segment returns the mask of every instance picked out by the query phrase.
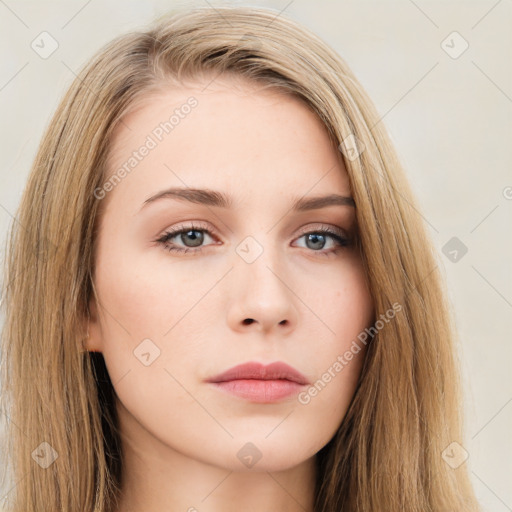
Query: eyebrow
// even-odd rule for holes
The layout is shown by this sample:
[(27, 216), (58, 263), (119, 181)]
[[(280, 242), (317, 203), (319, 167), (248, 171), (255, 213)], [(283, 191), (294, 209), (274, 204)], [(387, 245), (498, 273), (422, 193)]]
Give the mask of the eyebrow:
[[(221, 192), (208, 189), (186, 188), (170, 188), (157, 193), (144, 201), (141, 209), (154, 202), (161, 199), (174, 199), (187, 201), (193, 203), (210, 206), (224, 208), (230, 208), (234, 205), (231, 197)], [(295, 201), (292, 206), (292, 210), (299, 212), (314, 210), (334, 205), (338, 205), (355, 207), (355, 203), (352, 197), (335, 194), (330, 194), (325, 196), (303, 197)]]

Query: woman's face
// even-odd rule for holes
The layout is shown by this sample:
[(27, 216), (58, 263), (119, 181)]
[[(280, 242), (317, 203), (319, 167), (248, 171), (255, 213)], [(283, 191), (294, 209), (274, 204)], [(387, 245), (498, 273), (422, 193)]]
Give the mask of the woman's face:
[[(95, 193), (104, 208), (98, 236), (94, 277), (99, 303), (91, 302), (90, 334), (87, 349), (102, 352), (119, 401), (118, 408), (121, 430), (141, 455), (154, 460), (178, 455), (234, 471), (287, 469), (311, 458), (334, 436), (353, 396), (365, 353), (364, 347), (338, 371), (332, 369), (373, 318), (373, 308), (359, 252), (353, 243), (357, 230), (354, 205), (348, 200), (308, 202), (313, 198), (351, 195), (348, 178), (340, 155), (317, 117), (299, 100), (227, 76), (208, 85), (199, 82), (150, 97), (126, 118), (114, 135), (108, 167), (110, 178)], [(299, 384), (287, 373), (234, 374), (222, 383), (208, 382), (216, 376), (248, 361), (265, 365), (280, 361), (296, 369), (305, 379)]]

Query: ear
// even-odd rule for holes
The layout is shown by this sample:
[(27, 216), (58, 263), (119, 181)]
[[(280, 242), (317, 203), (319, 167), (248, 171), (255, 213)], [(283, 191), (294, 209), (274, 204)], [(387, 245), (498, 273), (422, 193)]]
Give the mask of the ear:
[(88, 324), (85, 331), (88, 335), (84, 341), (84, 349), (90, 352), (102, 352), (103, 345), (102, 342), (102, 335), (98, 312), (97, 302), (93, 294), (89, 302), (89, 318), (85, 320)]

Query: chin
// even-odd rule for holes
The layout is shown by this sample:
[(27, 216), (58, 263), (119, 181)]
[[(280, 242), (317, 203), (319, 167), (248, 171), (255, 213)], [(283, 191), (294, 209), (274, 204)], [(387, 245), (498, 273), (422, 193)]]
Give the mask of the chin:
[[(249, 437), (240, 442), (240, 438), (233, 440), (231, 444), (233, 451), (230, 450), (228, 457), (222, 457), (223, 466), (232, 471), (239, 472), (275, 472), (284, 471), (297, 466), (314, 457), (318, 450), (315, 448), (306, 449), (306, 442), (300, 442), (300, 440), (294, 440), (291, 435), (287, 444), (283, 443), (282, 438), (273, 440), (267, 439), (268, 440), (250, 442)], [(300, 451), (296, 447), (301, 447)]]

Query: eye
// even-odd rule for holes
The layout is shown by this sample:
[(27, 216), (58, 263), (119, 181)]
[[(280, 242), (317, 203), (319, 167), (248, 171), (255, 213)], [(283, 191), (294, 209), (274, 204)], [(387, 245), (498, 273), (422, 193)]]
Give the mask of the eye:
[[(171, 252), (181, 253), (196, 252), (201, 250), (197, 248), (205, 241), (205, 234), (211, 238), (211, 232), (208, 230), (191, 224), (191, 225), (182, 227), (174, 230), (170, 230), (165, 233), (158, 239), (156, 241), (162, 244), (164, 248)], [(177, 237), (180, 242), (191, 245), (184, 247), (176, 246), (176, 242), (170, 242)]]
[[(335, 230), (326, 226), (319, 227), (320, 228), (303, 233), (298, 239), (299, 240), (305, 238), (305, 247), (311, 249), (315, 252), (326, 255), (336, 252), (341, 248), (347, 247), (351, 245), (351, 239), (344, 235), (343, 230)], [(330, 250), (325, 250), (325, 244), (329, 245), (327, 241), (331, 238), (331, 245)]]
[[(166, 232), (155, 241), (165, 246), (163, 247), (170, 252), (177, 253), (200, 253), (206, 238), (212, 238), (211, 231), (201, 226), (190, 224)], [(351, 239), (347, 237), (341, 229), (336, 230), (322, 225), (320, 228), (308, 231), (300, 235), (297, 240), (305, 238), (305, 248), (309, 248), (314, 252), (325, 255), (329, 255), (351, 245)], [(325, 247), (331, 239), (331, 247), (326, 250)], [(178, 243), (186, 244), (184, 247), (176, 244)]]

